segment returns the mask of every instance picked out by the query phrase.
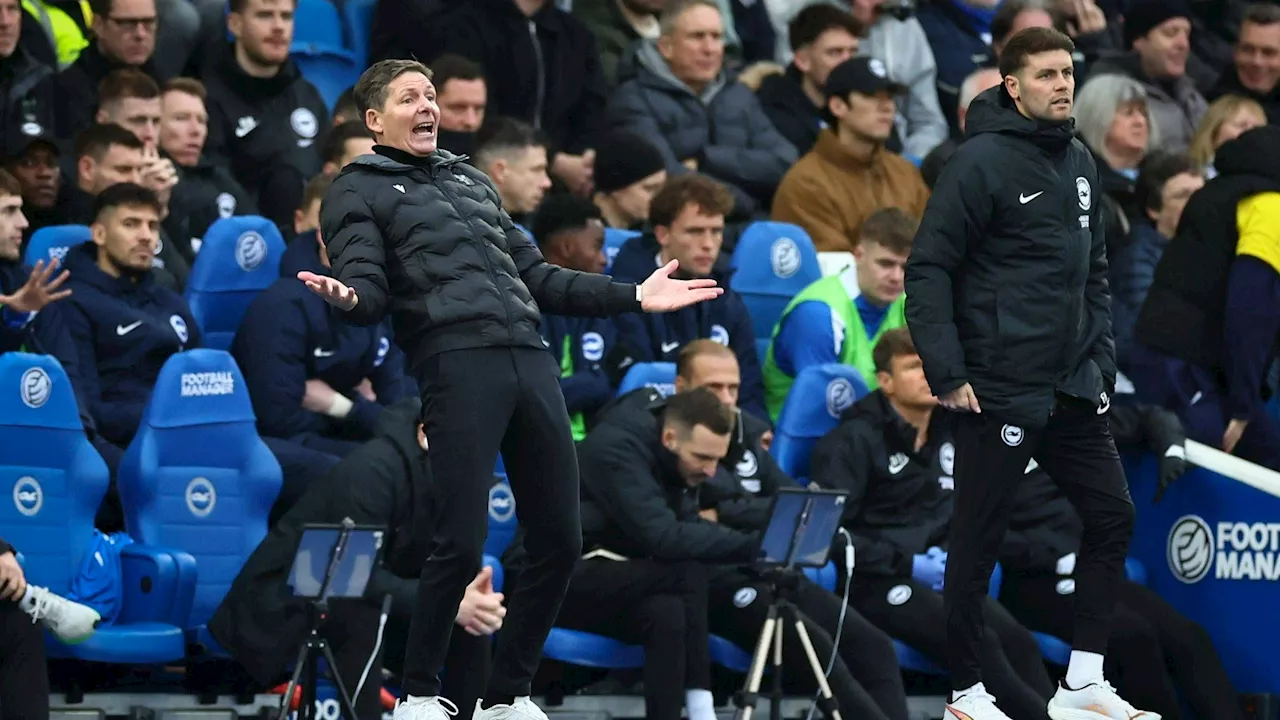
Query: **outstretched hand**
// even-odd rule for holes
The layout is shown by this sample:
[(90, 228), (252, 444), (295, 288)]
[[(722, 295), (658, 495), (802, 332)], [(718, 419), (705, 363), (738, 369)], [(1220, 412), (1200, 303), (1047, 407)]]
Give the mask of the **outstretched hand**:
[(11, 295), (0, 294), (0, 306), (11, 308), (14, 312), (23, 313), (38, 312), (51, 303), (71, 295), (71, 289), (59, 290), (60, 286), (69, 278), (69, 272), (65, 270), (54, 276), (59, 262), (55, 259), (45, 264), (43, 260), (36, 263), (25, 283)]
[(348, 311), (354, 308), (358, 302), (358, 298), (354, 290), (335, 278), (306, 271), (297, 273), (297, 278), (305, 284), (310, 290), (324, 299), (329, 304), (341, 310)]
[(672, 260), (649, 276), (642, 285), (642, 309), (646, 312), (654, 313), (672, 311), (701, 302), (711, 300), (723, 294), (723, 288), (717, 287), (715, 280), (708, 278), (700, 278), (688, 280), (673, 279), (670, 275), (678, 269), (678, 260)]

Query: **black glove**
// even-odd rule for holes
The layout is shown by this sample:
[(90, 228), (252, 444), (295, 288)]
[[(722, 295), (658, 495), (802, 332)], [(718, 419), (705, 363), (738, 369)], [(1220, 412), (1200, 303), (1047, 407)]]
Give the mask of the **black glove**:
[(617, 388), (627, 373), (636, 363), (636, 354), (625, 342), (617, 341), (603, 359), (601, 366), (611, 386)]
[(1185, 448), (1181, 445), (1171, 445), (1160, 459), (1159, 468), (1158, 486), (1153, 499), (1153, 503), (1158, 503), (1162, 498), (1169, 485), (1187, 472), (1187, 465), (1185, 457)]

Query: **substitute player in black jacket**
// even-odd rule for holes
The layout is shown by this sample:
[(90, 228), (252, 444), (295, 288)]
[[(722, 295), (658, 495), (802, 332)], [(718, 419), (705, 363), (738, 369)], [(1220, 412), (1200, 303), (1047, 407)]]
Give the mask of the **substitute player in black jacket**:
[[(968, 138), (946, 166), (923, 217), (906, 273), (906, 316), (932, 390), (944, 406), (963, 413), (956, 426), (956, 491), (946, 583), (950, 668), (955, 694), (947, 718), (1006, 719), (982, 684), (979, 656), (983, 627), (982, 600), (1008, 518), (1008, 500), (1033, 455), (1073, 501), (1084, 523), (1073, 653), (1065, 683), (1048, 704), (1051, 719), (1148, 718), (1119, 697), (1103, 678), (1103, 662), (1115, 598), (1133, 525), (1133, 509), (1122, 468), (1104, 416), (1116, 373), (1110, 316), (1106, 253), (1097, 169), (1089, 152), (1073, 135), (1072, 113), (1074, 86), (1071, 39), (1053, 29), (1032, 28), (1013, 36), (1000, 58), (1003, 83), (974, 99), (967, 120)], [(1103, 714), (1083, 709), (1092, 705), (1105, 709)]]
[(378, 143), (375, 155), (362, 156), (343, 170), (324, 199), (320, 224), (332, 263), (332, 277), (303, 272), (298, 277), (357, 324), (375, 324), (391, 313), (398, 338), (422, 390), (424, 427), (432, 445), (429, 455), (439, 492), (431, 553), (422, 571), (405, 666), (404, 701), (396, 710), (396, 720), (446, 720), (449, 708), (438, 697), (438, 677), (454, 617), (465, 587), (479, 569), (486, 532), (485, 518), (494, 465), (501, 448), (526, 532), (528, 562), (513, 593), (512, 611), (499, 641), (489, 688), (475, 718), (546, 717), (528, 698), (532, 677), (581, 549), (577, 460), (557, 365), (545, 348), (539, 330), (540, 306), (555, 314), (604, 316), (624, 312), (665, 312), (719, 296), (713, 280), (674, 281), (675, 261), (639, 285), (617, 283), (605, 276), (566, 270), (547, 264), (527, 236), (514, 226), (489, 178), (436, 144), (439, 110), (429, 68), (415, 61), (387, 60), (368, 68), (354, 88), (358, 108)]
[[(920, 360), (905, 327), (886, 331), (873, 350), (878, 388), (845, 411), (840, 425), (821, 439), (814, 449), (810, 478), (822, 486), (850, 491), (843, 520), (858, 554), (858, 575), (851, 588), (851, 605), (878, 627), (932, 659), (943, 661), (946, 655), (945, 611), (940, 591), (947, 562), (946, 537), (952, 514), (955, 450), (951, 431), (954, 414), (939, 409), (924, 379)], [(989, 624), (981, 641), (981, 663), (1003, 702), (1019, 720), (1045, 717), (1045, 702), (1054, 690), (1033, 636), (993, 599), (985, 598), (982, 610)]]

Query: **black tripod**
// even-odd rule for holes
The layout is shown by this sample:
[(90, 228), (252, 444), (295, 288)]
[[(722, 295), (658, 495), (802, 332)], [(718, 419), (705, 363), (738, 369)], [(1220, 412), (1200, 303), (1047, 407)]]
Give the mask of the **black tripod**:
[(764, 571), (764, 579), (768, 582), (772, 598), (754, 653), (744, 690), (735, 696), (735, 704), (739, 707), (738, 720), (750, 720), (758, 702), (760, 688), (765, 668), (772, 650), (772, 687), (770, 695), (771, 720), (782, 720), (783, 685), (782, 670), (784, 629), (789, 625), (794, 628), (807, 658), (819, 691), (818, 706), (826, 716), (835, 720), (843, 720), (817, 654), (792, 599), (797, 591), (802, 577), (801, 572), (794, 569), (776, 568)]
[(318, 597), (309, 599), (308, 608), (308, 634), (298, 653), (294, 672), (283, 696), (281, 709), (277, 720), (287, 720), (293, 695), (301, 679), (302, 689), (296, 720), (316, 720), (316, 693), (319, 676), (319, 663), (322, 657), (327, 664), (329, 674), (338, 694), (338, 699), (343, 716), (352, 720), (357, 718), (351, 698), (342, 679), (330, 647), (322, 632), (322, 627), (328, 616), (328, 600), (336, 572), (347, 550), (353, 525), (349, 519), (344, 521), (330, 558)]

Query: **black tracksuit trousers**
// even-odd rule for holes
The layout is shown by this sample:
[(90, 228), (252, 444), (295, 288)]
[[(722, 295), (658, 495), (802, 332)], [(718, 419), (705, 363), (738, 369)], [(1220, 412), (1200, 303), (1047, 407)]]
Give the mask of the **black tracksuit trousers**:
[(987, 414), (961, 414), (956, 425), (955, 490), (944, 594), (948, 639), (948, 664), (954, 689), (966, 689), (982, 681), (981, 660), (985, 626), (984, 611), (990, 576), (1007, 528), (1016, 486), (1033, 457), (1071, 501), (1084, 525), (1076, 569), (1077, 589), (1072, 638), (1076, 650), (1105, 654), (1117, 589), (1124, 576), (1124, 562), (1134, 523), (1134, 511), (1123, 470), (1105, 414), (1098, 414), (1091, 402), (1060, 396), (1046, 427), (1034, 429), (1013, 426)]
[[(1105, 673), (1125, 698), (1137, 706), (1160, 714), (1164, 720), (1178, 720), (1182, 715), (1179, 705), (1179, 689), (1197, 717), (1216, 720), (1243, 720), (1244, 714), (1236, 691), (1205, 629), (1176, 610), (1151, 589), (1123, 579), (1119, 586), (1114, 627), (1110, 639)], [(1005, 573), (1000, 600), (1018, 620), (1032, 630), (1070, 641), (1077, 593), (1074, 580), (1050, 573), (1037, 574)]]
[(31, 616), (22, 611), (15, 602), (0, 599), (0, 717), (4, 720), (47, 720), (49, 716), (50, 688), (48, 678), (42, 626), (33, 622)]
[(484, 348), (440, 353), (425, 360), (417, 373), (423, 400), (423, 420), (429, 444), (428, 456), (435, 481), (430, 527), (433, 536), (419, 582), (417, 600), (409, 632), (404, 671), (404, 692), (419, 697), (439, 694), (439, 677), (463, 592), (480, 569), (487, 530), (488, 497), (497, 457), (501, 450), (524, 531), (525, 564), (514, 587), (506, 587), (508, 612), (498, 643), (488, 687), (492, 695), (528, 696), (546, 637), (558, 613), (582, 546), (577, 458), (565, 402), (559, 386), (560, 369), (549, 352), (535, 348)]
[(650, 720), (681, 720), (686, 690), (710, 690), (710, 662), (708, 619), (708, 582), (706, 566), (694, 562), (669, 564), (643, 559), (620, 561), (595, 558), (579, 561), (556, 624), (560, 627), (608, 636), (644, 648), (643, 682), (646, 702), (646, 717)]

